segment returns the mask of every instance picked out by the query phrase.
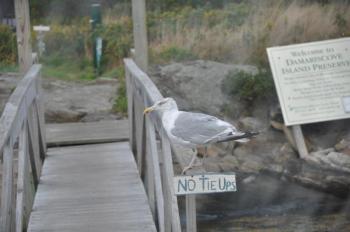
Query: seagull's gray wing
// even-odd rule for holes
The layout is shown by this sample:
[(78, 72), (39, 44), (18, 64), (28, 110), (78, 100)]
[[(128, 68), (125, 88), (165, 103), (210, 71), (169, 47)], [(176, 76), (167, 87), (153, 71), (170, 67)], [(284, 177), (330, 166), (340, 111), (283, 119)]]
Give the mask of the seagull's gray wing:
[(235, 132), (236, 130), (233, 126), (213, 116), (208, 115), (204, 114), (198, 113), (185, 112), (181, 111), (175, 121), (174, 128), (169, 132), (174, 136), (180, 138), (180, 139), (197, 145), (204, 144), (217, 141), (220, 138), (225, 137)]

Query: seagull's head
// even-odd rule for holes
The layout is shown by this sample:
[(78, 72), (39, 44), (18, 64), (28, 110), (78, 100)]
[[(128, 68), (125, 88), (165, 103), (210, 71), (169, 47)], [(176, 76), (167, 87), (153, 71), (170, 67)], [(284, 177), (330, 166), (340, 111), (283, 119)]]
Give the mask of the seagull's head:
[(164, 99), (157, 101), (153, 106), (149, 107), (144, 110), (144, 114), (150, 113), (150, 112), (154, 111), (158, 111), (162, 112), (172, 110), (178, 110), (177, 105), (174, 99), (172, 98), (164, 98)]

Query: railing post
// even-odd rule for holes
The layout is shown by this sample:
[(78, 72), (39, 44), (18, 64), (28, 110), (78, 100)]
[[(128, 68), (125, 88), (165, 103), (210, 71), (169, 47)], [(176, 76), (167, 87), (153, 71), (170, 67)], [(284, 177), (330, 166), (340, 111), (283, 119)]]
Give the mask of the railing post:
[(195, 232), (197, 231), (196, 212), (196, 196), (194, 195), (186, 195), (186, 232)]
[(10, 231), (12, 222), (13, 208), (13, 152), (13, 145), (10, 137), (3, 150), (3, 158), (2, 181), (2, 187), (1, 202), (1, 206), (0, 225), (1, 231), (6, 232)]
[(34, 101), (35, 112), (37, 117), (38, 125), (38, 131), (40, 155), (42, 162), (45, 158), (46, 154), (46, 141), (45, 122), (45, 117), (43, 99), (43, 95), (41, 83), (41, 75), (39, 72), (39, 75), (36, 80), (37, 97)]
[(125, 68), (125, 73), (127, 92), (128, 111), (129, 129), (129, 136), (130, 146), (133, 153), (136, 154), (136, 147), (135, 128), (135, 115), (134, 104), (133, 87), (132, 83), (131, 74), (127, 68)]
[(32, 170), (33, 178), (35, 189), (37, 188), (39, 181), (41, 170), (41, 165), (40, 152), (39, 145), (38, 130), (36, 118), (33, 109), (33, 104), (29, 107), (27, 119), (28, 125), (29, 150), (30, 159)]
[(173, 185), (173, 178), (174, 172), (172, 162), (171, 147), (168, 139), (167, 136), (163, 130), (161, 133), (162, 153), (163, 151), (164, 165), (165, 181), (167, 192), (167, 202), (169, 209), (166, 213), (169, 215), (165, 215), (166, 219), (167, 217), (171, 219), (171, 224), (172, 230), (173, 232), (177, 232), (181, 231), (181, 226), (179, 216), (178, 204)]
[(28, 145), (27, 128), (27, 124), (25, 121), (19, 136), (19, 140), (18, 163), (18, 169), (17, 188), (16, 211), (16, 232), (22, 232), (27, 221), (29, 215), (27, 215), (26, 208), (31, 207), (26, 205), (26, 195), (27, 189), (25, 188), (27, 179), (29, 174), (28, 159)]
[(163, 232), (165, 231), (164, 224), (164, 199), (162, 187), (161, 173), (160, 172), (159, 162), (156, 139), (155, 130), (154, 126), (150, 120), (149, 116), (146, 116), (146, 128), (147, 142), (146, 144), (149, 158), (150, 162), (149, 163), (149, 168), (154, 171), (153, 172), (154, 183), (155, 183), (156, 204), (158, 224), (158, 230), (159, 232)]

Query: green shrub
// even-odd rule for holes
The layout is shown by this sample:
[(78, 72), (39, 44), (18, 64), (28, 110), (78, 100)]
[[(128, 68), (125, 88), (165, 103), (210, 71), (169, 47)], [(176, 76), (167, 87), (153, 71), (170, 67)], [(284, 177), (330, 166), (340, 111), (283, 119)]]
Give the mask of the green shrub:
[(275, 95), (275, 91), (271, 72), (265, 71), (260, 70), (257, 74), (253, 74), (241, 71), (239, 72), (229, 72), (229, 73), (223, 82), (222, 88), (225, 93), (232, 96), (237, 96), (244, 100), (253, 100), (258, 97), (270, 97)]
[(126, 85), (125, 80), (125, 73), (124, 66), (119, 66), (121, 67), (117, 68), (115, 72), (119, 81), (118, 94), (113, 107), (114, 111), (123, 114), (125, 117), (127, 114), (127, 106), (128, 108), (127, 101)]
[(0, 63), (3, 65), (12, 65), (16, 63), (17, 55), (16, 34), (11, 29), (11, 28), (5, 25), (0, 24)]

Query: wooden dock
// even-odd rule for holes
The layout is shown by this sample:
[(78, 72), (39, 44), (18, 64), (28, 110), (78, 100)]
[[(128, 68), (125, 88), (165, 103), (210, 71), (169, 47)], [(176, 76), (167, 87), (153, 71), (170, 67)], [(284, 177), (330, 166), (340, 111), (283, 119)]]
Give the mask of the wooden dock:
[(152, 232), (156, 230), (144, 188), (137, 170), (135, 162), (128, 143), (124, 142), (110, 143), (60, 147), (48, 149), (47, 156), (45, 160), (29, 223), (28, 231), (32, 232), (47, 231), (112, 231), (119, 231)]

